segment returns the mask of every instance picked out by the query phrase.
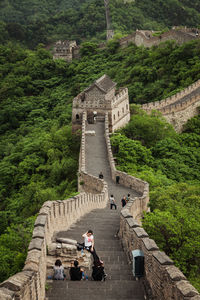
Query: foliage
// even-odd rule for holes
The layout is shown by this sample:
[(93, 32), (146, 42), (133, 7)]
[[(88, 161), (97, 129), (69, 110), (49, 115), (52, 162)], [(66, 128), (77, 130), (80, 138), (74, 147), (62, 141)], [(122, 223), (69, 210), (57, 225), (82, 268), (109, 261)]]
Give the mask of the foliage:
[(54, 62), (48, 52), (40, 46), (35, 52), (24, 50), (18, 46), (12, 44), (8, 46), (0, 46), (0, 67), (2, 76), (0, 78), (0, 134), (1, 138), (0, 149), (0, 252), (1, 259), (0, 281), (21, 270), (23, 266), (32, 232), (35, 217), (44, 202), (48, 200), (63, 199), (76, 193), (77, 181), (76, 175), (78, 166), (79, 136), (71, 134), (71, 93), (63, 82), (62, 76), (67, 72), (66, 64), (61, 61)]
[[(61, 60), (53, 61), (49, 52), (39, 45), (35, 51), (25, 50), (14, 42), (0, 47), (0, 159), (0, 247), (2, 271), (0, 269), (0, 281), (21, 269), (26, 253), (27, 246), (30, 239), (33, 221), (43, 202), (47, 200), (63, 199), (76, 192), (79, 143), (79, 136), (71, 135), (71, 110), (73, 97), (90, 85), (95, 80), (105, 73), (109, 75), (120, 86), (128, 86), (131, 102), (142, 103), (161, 99), (193, 82), (199, 78), (199, 41), (195, 41), (179, 46), (171, 42), (149, 49), (130, 45), (126, 48), (120, 50), (115, 39), (104, 49), (97, 48), (95, 42), (83, 45), (84, 52), (81, 59), (68, 63)], [(120, 169), (150, 182), (152, 199), (154, 191), (158, 194), (161, 188), (164, 196), (170, 186), (185, 182), (189, 186), (197, 185), (199, 181), (199, 146), (200, 142), (199, 133), (199, 118), (189, 121), (185, 128), (185, 132), (179, 135), (157, 114), (147, 116), (139, 111), (138, 106), (131, 105), (131, 111), (135, 113), (129, 125), (112, 138), (115, 150), (115, 156)], [(164, 210), (157, 201), (152, 200), (151, 207), (156, 216), (156, 211), (169, 213), (170, 225), (167, 229), (170, 233), (170, 245), (175, 246), (171, 240), (173, 236), (173, 225), (171, 221), (175, 219), (174, 212), (170, 210)], [(183, 254), (180, 265), (184, 272), (195, 282), (195, 261), (197, 267), (199, 261), (193, 257), (189, 257), (192, 268), (188, 268), (188, 262)], [(178, 258), (172, 250), (171, 254), (179, 266)], [(193, 239), (193, 246), (198, 249), (198, 240)], [(195, 193), (190, 198), (195, 202), (198, 197)], [(17, 229), (18, 227), (25, 237), (23, 245), (23, 239)], [(178, 211), (183, 203), (174, 206)], [(164, 240), (159, 234), (159, 239), (162, 245)], [(176, 223), (182, 218), (177, 214)], [(187, 254), (190, 249), (190, 243), (187, 250), (183, 248)], [(184, 233), (190, 234), (189, 230), (184, 229)], [(196, 221), (192, 219), (191, 228)], [(185, 225), (190, 226), (187, 218)], [(183, 209), (183, 216), (187, 210)], [(155, 195), (155, 200), (160, 198)], [(17, 247), (13, 249), (15, 242)]]
[(158, 114), (154, 112), (150, 115), (146, 115), (143, 111), (138, 114), (132, 116), (130, 121), (129, 123), (122, 131), (127, 137), (133, 140), (133, 139), (141, 141), (145, 146), (150, 147), (156, 144), (156, 143), (164, 138), (169, 137), (174, 137), (176, 134), (172, 126), (168, 123)]
[[(0, 7), (0, 21), (2, 21), (2, 26), (0, 26), (0, 38), (5, 41), (4, 37), (21, 42), (30, 47), (34, 47), (41, 42), (47, 44), (60, 39), (75, 39), (79, 42), (94, 38), (99, 41), (107, 39), (105, 33), (106, 27), (104, 1), (94, 0), (67, 0), (51, 0), (47, 1), (29, 0), (18, 1), (8, 0), (1, 0)], [(190, 2), (186, 0), (140, 0), (130, 1), (126, 3), (122, 0), (110, 0), (110, 13), (112, 20), (112, 28), (119, 34), (126, 34), (132, 32), (137, 29), (166, 31), (170, 27), (177, 25), (196, 27), (200, 25), (200, 11), (198, 1)]]

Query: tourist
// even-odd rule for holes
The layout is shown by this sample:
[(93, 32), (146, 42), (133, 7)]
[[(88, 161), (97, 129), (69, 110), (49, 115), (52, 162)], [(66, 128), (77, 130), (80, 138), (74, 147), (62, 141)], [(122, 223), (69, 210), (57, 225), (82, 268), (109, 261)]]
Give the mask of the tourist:
[(107, 274), (105, 274), (104, 269), (103, 261), (100, 260), (96, 262), (92, 268), (93, 269), (92, 274), (92, 278), (96, 281), (105, 281), (105, 280), (107, 276)]
[(119, 184), (120, 178), (120, 176), (116, 176), (116, 184)]
[(84, 237), (84, 248), (88, 251), (93, 255), (94, 262), (99, 260), (99, 258), (96, 253), (94, 246), (94, 239), (93, 232), (92, 230), (88, 230), (88, 231), (81, 236)]
[(54, 270), (54, 272), (53, 279), (58, 280), (63, 280), (67, 277), (66, 276), (64, 273), (64, 267), (62, 266), (62, 262), (58, 259), (57, 259), (53, 268)]
[(117, 208), (116, 202), (113, 195), (111, 195), (110, 198), (110, 209), (112, 209), (113, 205), (116, 211)]
[(102, 179), (103, 179), (103, 173), (101, 171), (99, 174), (99, 178)]
[(124, 197), (121, 199), (122, 208), (123, 207), (125, 206), (127, 202), (126, 201), (126, 196), (122, 196)]
[(82, 278), (83, 270), (78, 266), (79, 264), (77, 260), (75, 260), (74, 263), (71, 263), (71, 267), (69, 271), (70, 277), (72, 281), (80, 281)]
[(126, 203), (128, 203), (130, 199), (130, 194), (128, 194), (126, 198)]

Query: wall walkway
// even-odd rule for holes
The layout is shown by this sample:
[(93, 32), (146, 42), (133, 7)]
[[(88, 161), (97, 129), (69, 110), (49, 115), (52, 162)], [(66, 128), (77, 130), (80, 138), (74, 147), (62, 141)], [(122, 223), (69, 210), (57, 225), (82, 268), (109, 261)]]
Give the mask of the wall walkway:
[[(102, 121), (98, 123), (86, 126), (86, 131), (95, 131), (95, 135), (86, 135), (86, 172), (98, 178), (99, 171), (103, 171), (104, 179), (108, 186), (109, 195), (112, 194), (115, 196), (118, 206), (117, 210), (110, 210), (109, 204), (103, 209), (94, 210), (82, 218), (68, 230), (59, 233), (58, 236), (71, 238), (80, 241), (81, 235), (89, 229), (93, 229), (95, 236), (95, 247), (98, 254), (105, 264), (105, 270), (108, 275), (106, 282), (83, 281), (76, 283), (67, 281), (67, 284), (53, 282), (52, 287), (48, 294), (48, 299), (53, 300), (58, 299), (57, 296), (60, 295), (60, 299), (72, 299), (76, 300), (83, 299), (83, 296), (92, 300), (113, 299), (111, 300), (124, 299), (140, 300), (144, 299), (144, 292), (143, 287), (139, 281), (135, 281), (133, 277), (131, 267), (128, 262), (119, 240), (115, 235), (119, 229), (121, 205), (121, 197), (130, 193), (132, 197), (140, 195), (133, 190), (122, 186), (113, 182), (107, 154), (105, 135), (105, 125)], [(62, 285), (62, 292), (60, 291)], [(76, 291), (73, 290), (77, 287)]]

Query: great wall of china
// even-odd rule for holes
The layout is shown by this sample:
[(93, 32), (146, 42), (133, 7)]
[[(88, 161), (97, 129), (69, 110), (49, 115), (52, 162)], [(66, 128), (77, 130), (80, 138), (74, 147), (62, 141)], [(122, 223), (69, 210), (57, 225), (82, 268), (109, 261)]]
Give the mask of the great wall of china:
[(168, 98), (164, 99), (160, 101), (152, 102), (142, 105), (142, 109), (149, 113), (153, 110), (160, 111), (167, 121), (172, 124), (177, 132), (181, 132), (185, 123), (191, 118), (199, 114), (200, 100), (200, 79), (194, 83), (180, 92)]
[[(175, 41), (176, 43), (180, 45), (189, 41), (194, 40), (200, 39), (200, 34), (197, 35), (198, 29), (194, 28), (179, 28), (174, 27), (174, 28), (168, 31), (155, 36), (156, 32), (148, 30), (137, 30), (131, 34), (123, 38), (119, 39), (119, 44), (121, 48), (128, 46), (128, 44), (133, 43), (137, 46), (151, 47), (158, 45), (163, 42), (171, 40)], [(80, 53), (81, 45), (76, 45), (76, 41), (59, 41), (54, 44), (53, 53), (53, 59), (61, 58), (69, 62), (73, 59), (80, 59)], [(106, 42), (102, 42), (97, 46), (102, 49), (106, 48)]]
[[(102, 219), (105, 212), (110, 213), (107, 207), (108, 199), (108, 183), (87, 171), (89, 162), (87, 155), (87, 150), (97, 146), (93, 143), (88, 145), (88, 123), (87, 108), (82, 113), (81, 119), (82, 131), (78, 177), (80, 194), (72, 198), (66, 200), (48, 201), (44, 203), (38, 214), (35, 224), (32, 239), (29, 246), (27, 258), (22, 272), (16, 274), (0, 284), (0, 300), (44, 300), (46, 296), (45, 293), (45, 286), (47, 278), (48, 251), (56, 232), (58, 232), (69, 229), (79, 220), (89, 213), (96, 209), (103, 210)], [(141, 219), (143, 212), (148, 210), (149, 194), (149, 188), (148, 183), (127, 174), (116, 169), (111, 147), (110, 139), (109, 135), (111, 130), (109, 113), (105, 111), (103, 123), (104, 129), (101, 137), (105, 142), (105, 159), (108, 159), (107, 167), (114, 183), (116, 176), (120, 176), (120, 186), (128, 190), (133, 190), (136, 195), (132, 197), (130, 201), (120, 213), (119, 236), (120, 242), (129, 262), (133, 263), (132, 251), (138, 249), (143, 252), (145, 261), (145, 272), (144, 276), (140, 281), (145, 291), (146, 299), (161, 300), (200, 300), (200, 295), (197, 291), (187, 280), (180, 270), (175, 267), (172, 260), (164, 253), (160, 251), (155, 242), (151, 239), (141, 226)], [(46, 299), (67, 299), (68, 288), (70, 292), (70, 281), (58, 284), (65, 286), (65, 295), (58, 297), (51, 297)], [(164, 101), (166, 105), (171, 105), (175, 103), (174, 99), (180, 99), (180, 95)], [(112, 288), (107, 291), (112, 299), (121, 299), (113, 296), (116, 288)], [(199, 85), (199, 80), (196, 85), (189, 86), (188, 91), (193, 92)], [(98, 121), (97, 124), (92, 125), (95, 133), (99, 125)], [(133, 293), (128, 299), (145, 299), (141, 297), (135, 298)], [(94, 282), (90, 281), (90, 290), (92, 285), (96, 289)], [(181, 96), (188, 95), (187, 91), (183, 91)], [(134, 280), (129, 283), (137, 288)], [(76, 290), (76, 297), (71, 299), (80, 299)], [(147, 104), (148, 108), (151, 108), (155, 104)], [(94, 297), (87, 296), (91, 299), (99, 299), (98, 297)], [(89, 159), (96, 161), (96, 157), (90, 157)], [(164, 100), (159, 103), (162, 107)], [(111, 276), (110, 283), (114, 281)]]

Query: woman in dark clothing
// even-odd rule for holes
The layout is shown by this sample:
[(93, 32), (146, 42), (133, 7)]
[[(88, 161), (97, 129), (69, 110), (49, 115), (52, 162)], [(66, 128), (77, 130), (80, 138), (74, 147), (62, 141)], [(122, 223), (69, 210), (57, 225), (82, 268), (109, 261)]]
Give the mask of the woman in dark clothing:
[(127, 202), (126, 201), (126, 197), (124, 195), (122, 199), (121, 198), (122, 207), (124, 207), (125, 206)]
[(71, 267), (69, 271), (70, 277), (72, 281), (80, 281), (82, 278), (82, 274), (83, 272), (81, 268), (77, 266), (79, 265), (77, 264), (79, 264), (77, 260), (75, 260), (74, 263), (71, 264)]
[(98, 260), (100, 261), (95, 262), (93, 267), (91, 268), (93, 269), (92, 274), (92, 278), (96, 281), (105, 281), (105, 280), (107, 276), (107, 274), (105, 274), (104, 270), (104, 266), (102, 261)]

